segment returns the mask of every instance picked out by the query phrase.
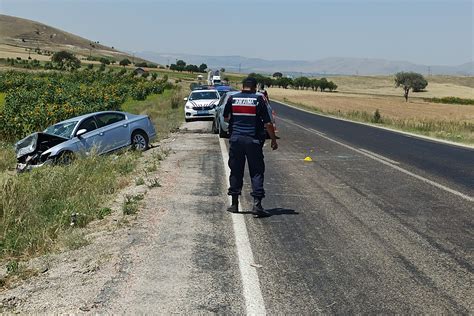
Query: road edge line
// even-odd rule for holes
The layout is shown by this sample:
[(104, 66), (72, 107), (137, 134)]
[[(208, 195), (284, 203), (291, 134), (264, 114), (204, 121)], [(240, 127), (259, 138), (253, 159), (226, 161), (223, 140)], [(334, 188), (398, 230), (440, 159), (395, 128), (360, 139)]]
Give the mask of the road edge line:
[(345, 147), (365, 156), (375, 160), (381, 163), (408, 175), (445, 191), (460, 197), (470, 202), (474, 202), (474, 197), (472, 197), (455, 190), (441, 184), (429, 179), (411, 172), (398, 166), (363, 151), (333, 139), (327, 136), (322, 135), (309, 128), (300, 125), (289, 120), (283, 119), (280, 116), (280, 120), (281, 120), (289, 124), (291, 124), (310, 132), (339, 145)]
[[(247, 315), (265, 315), (266, 311), (263, 298), (260, 287), (260, 284), (257, 269), (251, 265), (255, 264), (244, 216), (241, 214), (231, 214), (233, 225), (235, 241), (240, 272)], [(223, 160), (225, 173), (227, 182), (230, 176), (230, 170), (227, 164), (229, 158), (224, 139), (219, 137), (219, 143)], [(231, 197), (229, 196), (228, 201), (231, 202)], [(239, 212), (242, 211), (239, 204)]]
[(380, 155), (370, 151), (363, 148), (359, 148), (359, 150), (364, 152), (368, 154), (378, 158), (386, 161), (394, 165), (400, 165), (400, 163), (398, 162), (388, 158), (382, 155)]
[(331, 115), (316, 112), (302, 108), (280, 101), (271, 100), (271, 102), (278, 103), (291, 108), (311, 114), (333, 119), (357, 124), (384, 130), (404, 135), (409, 137), (416, 138), (442, 144), (474, 150), (474, 146), (466, 144), (452, 142), (447, 140), (439, 139), (419, 134), (403, 131), (388, 127), (362, 122), (352, 120)]

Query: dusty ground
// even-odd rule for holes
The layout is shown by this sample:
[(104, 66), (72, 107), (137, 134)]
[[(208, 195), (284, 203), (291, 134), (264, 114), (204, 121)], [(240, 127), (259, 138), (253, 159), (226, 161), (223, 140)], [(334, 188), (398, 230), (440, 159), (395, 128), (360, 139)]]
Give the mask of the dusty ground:
[[(144, 153), (137, 177), (143, 177), (146, 185), (132, 185), (119, 193), (111, 206), (115, 212), (103, 220), (92, 223), (83, 231), (89, 244), (79, 249), (37, 258), (28, 263), (28, 267), (34, 269), (38, 275), (20, 283), (15, 287), (0, 293), (0, 312), (35, 313), (126, 312), (157, 312), (157, 305), (164, 312), (183, 312), (187, 310), (242, 312), (238, 304), (229, 304), (233, 300), (240, 299), (240, 285), (221, 289), (210, 289), (219, 281), (226, 280), (226, 284), (238, 283), (237, 268), (228, 269), (238, 260), (225, 258), (235, 256), (231, 243), (233, 237), (226, 235), (233, 230), (223, 222), (220, 231), (223, 236), (207, 235), (207, 231), (215, 230), (208, 217), (225, 219), (225, 212), (214, 212), (223, 208), (226, 198), (220, 196), (220, 192), (207, 192), (207, 197), (203, 197), (203, 185), (210, 187), (216, 185), (216, 179), (222, 179), (221, 156), (210, 152), (209, 141), (217, 141), (216, 137), (207, 131), (209, 121), (185, 126), (180, 133), (173, 134), (154, 148)], [(121, 210), (125, 196), (144, 194), (138, 214), (124, 216)], [(194, 217), (186, 214), (201, 203), (207, 203), (210, 207), (205, 215), (202, 210), (194, 213)], [(145, 301), (141, 293), (153, 293), (155, 297)], [(159, 279), (147, 285), (150, 274)], [(187, 295), (195, 297), (184, 302), (178, 301)], [(161, 164), (155, 172), (149, 167), (156, 163)], [(219, 267), (208, 268), (217, 263), (225, 272), (223, 277)], [(148, 185), (159, 182), (159, 186), (150, 189)], [(211, 262), (205, 263), (200, 256), (208, 257)], [(195, 266), (204, 265), (200, 273)], [(215, 243), (219, 243), (218, 250), (213, 250)], [(161, 296), (166, 303), (156, 301)], [(165, 154), (169, 154), (166, 159), (161, 160)], [(205, 161), (200, 161), (204, 157), (210, 157)], [(205, 175), (199, 173), (208, 169)], [(206, 134), (197, 134), (203, 130)], [(225, 310), (231, 306), (233, 310)]]
[(299, 103), (318, 108), (324, 111), (339, 111), (343, 112), (356, 111), (365, 111), (372, 114), (378, 108), (383, 117), (385, 116), (396, 119), (425, 119), (474, 122), (474, 106), (447, 104), (441, 104), (425, 102), (416, 98), (411, 98), (407, 104), (403, 97), (372, 96), (359, 94), (344, 94), (315, 92), (311, 90), (300, 90), (273, 88), (269, 88), (268, 92), (271, 99), (284, 100), (285, 98), (289, 101)]
[(30, 55), (32, 59), (36, 59), (40, 61), (50, 61), (51, 56), (41, 55), (40, 55), (32, 51), (29, 55), (28, 51), (24, 49), (26, 48), (17, 47), (9, 45), (1, 44), (0, 45), (0, 58), (14, 58), (19, 57), (23, 59), (27, 60)]

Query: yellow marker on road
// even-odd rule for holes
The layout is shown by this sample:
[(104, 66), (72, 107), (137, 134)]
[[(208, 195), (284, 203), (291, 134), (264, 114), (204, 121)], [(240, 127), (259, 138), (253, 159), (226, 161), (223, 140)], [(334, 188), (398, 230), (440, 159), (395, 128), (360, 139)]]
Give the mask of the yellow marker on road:
[(304, 158), (304, 161), (308, 162), (312, 162), (313, 161), (311, 157), (308, 156)]

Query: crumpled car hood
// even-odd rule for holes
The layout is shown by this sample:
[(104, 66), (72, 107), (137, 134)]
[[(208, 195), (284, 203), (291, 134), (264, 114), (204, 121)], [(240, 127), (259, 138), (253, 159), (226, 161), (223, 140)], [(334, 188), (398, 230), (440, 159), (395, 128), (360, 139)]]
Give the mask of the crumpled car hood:
[(19, 159), (29, 154), (32, 154), (38, 151), (42, 152), (59, 144), (68, 140), (69, 139), (60, 136), (39, 132), (38, 133), (34, 133), (17, 142), (15, 145), (16, 156), (18, 160)]

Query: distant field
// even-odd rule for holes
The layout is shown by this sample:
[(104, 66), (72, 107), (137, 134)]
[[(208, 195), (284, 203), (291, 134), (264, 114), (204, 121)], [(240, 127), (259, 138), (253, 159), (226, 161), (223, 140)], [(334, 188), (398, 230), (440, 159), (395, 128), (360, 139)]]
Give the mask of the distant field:
[[(369, 94), (382, 95), (388, 95), (399, 96), (403, 95), (401, 88), (395, 88), (394, 83), (393, 76), (336, 76), (327, 78), (333, 81), (338, 85), (338, 92), (343, 93)], [(463, 98), (474, 98), (474, 77), (446, 76), (427, 76), (428, 85), (425, 92), (410, 93), (411, 97), (427, 98), (434, 97), (446, 97), (451, 96)]]
[(36, 53), (33, 52), (29, 55), (28, 51), (27, 51), (23, 48), (12, 46), (10, 45), (0, 44), (0, 58), (15, 58), (19, 57), (23, 59), (27, 59), (30, 55), (32, 59), (36, 59), (42, 61), (48, 61), (50, 60), (50, 56), (40, 55)]
[(403, 97), (363, 96), (357, 95), (339, 95), (335, 93), (327, 93), (308, 91), (304, 91), (288, 89), (270, 88), (268, 92), (271, 99), (287, 99), (293, 102), (305, 104), (319, 108), (326, 111), (338, 111), (345, 112), (357, 110), (372, 113), (377, 109), (384, 115), (392, 118), (401, 119), (444, 119), (474, 122), (474, 106), (466, 105), (450, 105), (435, 103), (430, 103), (415, 99), (406, 103)]

